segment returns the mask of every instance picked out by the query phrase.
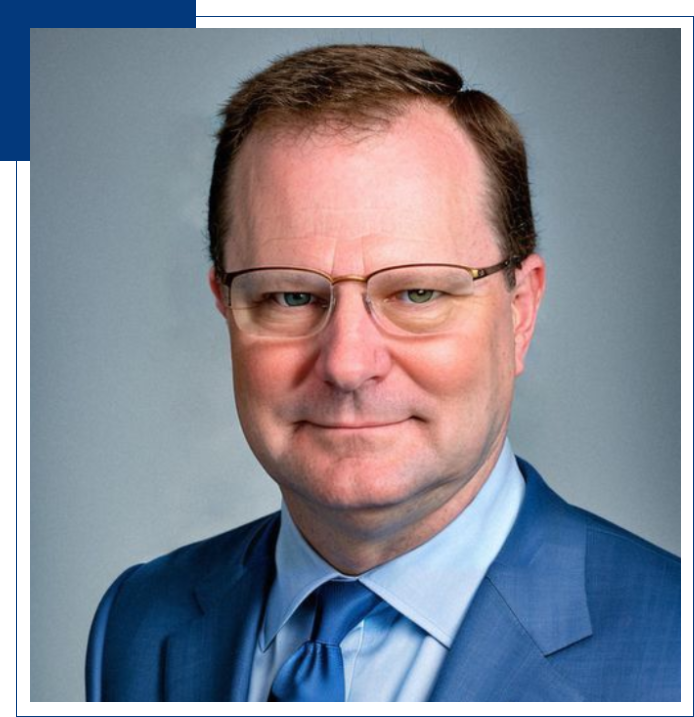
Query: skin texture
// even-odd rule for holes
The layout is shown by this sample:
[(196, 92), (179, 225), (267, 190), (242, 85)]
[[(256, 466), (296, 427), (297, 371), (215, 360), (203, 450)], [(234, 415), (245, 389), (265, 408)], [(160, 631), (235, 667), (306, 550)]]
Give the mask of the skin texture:
[[(240, 332), (224, 306), (213, 271), (208, 278), (220, 312), (226, 317), (230, 335), (236, 403), (244, 433), (257, 458), (279, 486), (297, 526), (316, 551), (342, 572), (356, 575), (416, 547), (441, 530), (467, 506), (485, 482), (500, 453), (509, 421), (515, 377), (521, 373), (544, 288), (544, 263), (534, 254), (516, 272), (517, 286), (509, 291), (502, 273), (477, 281), (460, 330), (428, 337), (391, 336), (377, 326), (364, 304), (362, 284), (347, 282), (337, 285), (337, 306), (329, 325), (316, 337), (286, 340), (250, 336)], [(225, 248), (227, 271), (266, 265), (291, 265), (317, 269), (335, 275), (364, 275), (383, 267), (407, 263), (443, 262), (483, 267), (504, 259), (488, 217), (485, 170), (472, 143), (442, 108), (415, 104), (386, 131), (359, 136), (260, 131), (251, 135), (241, 150), (229, 194), (234, 220)]]

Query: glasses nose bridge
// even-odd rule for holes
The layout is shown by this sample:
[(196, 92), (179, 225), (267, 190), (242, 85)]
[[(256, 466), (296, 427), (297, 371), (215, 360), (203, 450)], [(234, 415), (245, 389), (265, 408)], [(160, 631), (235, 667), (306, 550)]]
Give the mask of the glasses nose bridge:
[(337, 283), (352, 282), (363, 283), (365, 286), (368, 282), (369, 277), (358, 275), (348, 274), (334, 277), (330, 277), (330, 281), (333, 288)]
[(330, 318), (335, 311), (337, 302), (337, 296), (335, 290), (335, 286), (342, 283), (355, 282), (363, 285), (363, 301), (370, 316), (374, 319), (374, 307), (368, 294), (368, 285), (370, 277), (366, 276), (349, 274), (329, 277), (331, 288), (331, 295)]

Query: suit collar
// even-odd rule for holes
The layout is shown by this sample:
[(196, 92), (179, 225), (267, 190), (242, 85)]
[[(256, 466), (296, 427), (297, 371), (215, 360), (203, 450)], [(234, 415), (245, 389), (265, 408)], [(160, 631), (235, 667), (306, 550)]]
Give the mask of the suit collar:
[(266, 595), (274, 577), (274, 558), (273, 551), (279, 524), (278, 513), (252, 526), (239, 549), (226, 556), (221, 566), (211, 572), (194, 590), (202, 614), (169, 637), (166, 647), (165, 697), (167, 701), (246, 701), (258, 630), (262, 620)]
[(584, 572), (586, 540), (585, 524), (544, 482), (530, 465), (519, 459), (519, 465), (526, 480), (526, 496), (516, 523), (503, 548), (491, 566), (474, 599), (439, 676), (431, 697), (431, 701), (582, 701), (582, 695), (553, 668), (546, 656), (592, 635), (592, 629), (587, 603)]

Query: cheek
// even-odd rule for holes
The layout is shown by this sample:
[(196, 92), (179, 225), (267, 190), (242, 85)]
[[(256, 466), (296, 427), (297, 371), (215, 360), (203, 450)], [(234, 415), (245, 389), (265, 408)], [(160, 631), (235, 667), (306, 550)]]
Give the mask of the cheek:
[(411, 352), (401, 363), (404, 371), (426, 398), (432, 413), (432, 429), (438, 438), (439, 446), (454, 447), (463, 452), (477, 444), (486, 442), (489, 434), (496, 434), (507, 420), (512, 401), (514, 377), (514, 347), (511, 321), (484, 322), (484, 327), (478, 325), (455, 336), (441, 337), (430, 345)]
[(237, 406), (243, 424), (250, 415), (255, 420), (261, 420), (262, 416), (269, 413), (288, 396), (291, 391), (301, 384), (307, 369), (306, 352), (295, 346), (281, 344), (276, 341), (269, 343), (258, 340), (250, 340), (246, 337), (236, 335), (232, 331), (231, 348), (234, 388)]
[(439, 337), (429, 345), (422, 345), (400, 356), (406, 373), (422, 388), (431, 394), (452, 400), (484, 390), (494, 383), (507, 380), (514, 370), (514, 362), (512, 333), (499, 326), (491, 326), (482, 331), (468, 331), (451, 337)]
[(249, 446), (261, 464), (265, 465), (274, 453), (278, 451), (286, 441), (286, 437), (281, 429), (275, 413), (276, 407), (290, 391), (291, 379), (283, 368), (292, 366), (291, 362), (282, 360), (277, 354), (277, 350), (261, 342), (251, 341), (244, 337), (234, 336), (232, 331), (231, 343), (234, 395), (237, 412), (241, 427)]

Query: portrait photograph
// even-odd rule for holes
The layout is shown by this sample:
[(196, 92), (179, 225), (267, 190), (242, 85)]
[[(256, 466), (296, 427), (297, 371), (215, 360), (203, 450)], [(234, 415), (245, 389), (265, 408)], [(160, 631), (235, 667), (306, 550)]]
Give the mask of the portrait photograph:
[(679, 28), (469, 29), (31, 29), (31, 701), (222, 702), (307, 701), (398, 702), (673, 702), (680, 697), (681, 325), (681, 40)]

